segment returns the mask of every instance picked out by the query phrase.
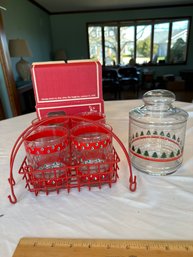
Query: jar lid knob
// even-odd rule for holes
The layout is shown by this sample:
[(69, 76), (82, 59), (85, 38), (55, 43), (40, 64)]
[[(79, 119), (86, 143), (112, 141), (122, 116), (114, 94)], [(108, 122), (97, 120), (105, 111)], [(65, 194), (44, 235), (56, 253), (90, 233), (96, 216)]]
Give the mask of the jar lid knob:
[(162, 104), (166, 104), (166, 105), (170, 104), (175, 101), (176, 98), (174, 93), (170, 91), (162, 89), (155, 89), (157, 90), (152, 90), (147, 92), (143, 95), (143, 99), (144, 103), (145, 103), (149, 105)]

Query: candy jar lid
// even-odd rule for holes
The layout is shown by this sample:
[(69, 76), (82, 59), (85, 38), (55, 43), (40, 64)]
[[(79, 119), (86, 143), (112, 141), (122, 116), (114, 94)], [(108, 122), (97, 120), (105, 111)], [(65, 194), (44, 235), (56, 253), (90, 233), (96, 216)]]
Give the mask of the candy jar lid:
[(166, 123), (167, 124), (171, 124), (182, 123), (186, 122), (188, 117), (188, 113), (185, 111), (179, 108), (173, 107), (172, 103), (175, 101), (175, 94), (172, 92), (167, 90), (159, 89), (155, 89), (157, 90), (152, 90), (147, 92), (143, 95), (143, 99), (144, 105), (140, 107), (138, 107), (130, 111), (130, 118), (131, 118), (139, 122), (142, 122), (152, 124), (158, 123), (162, 124)]

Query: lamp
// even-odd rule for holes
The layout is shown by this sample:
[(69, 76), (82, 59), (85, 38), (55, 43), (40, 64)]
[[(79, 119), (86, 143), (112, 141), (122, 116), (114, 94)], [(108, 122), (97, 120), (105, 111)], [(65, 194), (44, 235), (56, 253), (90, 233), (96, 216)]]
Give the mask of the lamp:
[(21, 57), (21, 58), (16, 64), (16, 69), (21, 79), (25, 81), (30, 80), (31, 76), (30, 69), (30, 65), (27, 61), (22, 58), (24, 57), (28, 57), (32, 56), (32, 53), (30, 49), (26, 40), (22, 39), (13, 39), (9, 40), (9, 46), (10, 56), (13, 57)]

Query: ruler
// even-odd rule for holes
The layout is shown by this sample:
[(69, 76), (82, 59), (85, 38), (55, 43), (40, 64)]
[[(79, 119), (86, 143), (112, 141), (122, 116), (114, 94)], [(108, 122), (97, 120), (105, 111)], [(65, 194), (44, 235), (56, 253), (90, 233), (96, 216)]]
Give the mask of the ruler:
[(167, 241), (145, 240), (114, 240), (92, 239), (67, 239), (45, 238), (22, 238), (19, 243), (12, 257), (148, 257), (185, 257), (189, 256), (193, 257), (193, 241)]

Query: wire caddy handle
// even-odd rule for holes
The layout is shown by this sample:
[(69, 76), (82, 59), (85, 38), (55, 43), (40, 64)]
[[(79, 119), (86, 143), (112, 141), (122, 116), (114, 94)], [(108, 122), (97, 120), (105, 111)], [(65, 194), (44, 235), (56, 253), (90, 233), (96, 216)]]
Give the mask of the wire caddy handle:
[[(61, 189), (67, 189), (68, 192), (70, 192), (71, 188), (76, 188), (80, 191), (81, 187), (87, 186), (90, 190), (93, 186), (101, 188), (102, 184), (108, 184), (110, 188), (111, 185), (117, 181), (118, 176), (117, 172), (119, 168), (118, 163), (120, 159), (113, 146), (113, 160), (105, 162), (108, 166), (108, 171), (103, 171), (104, 164), (99, 163), (95, 164), (95, 169), (97, 166), (97, 170), (93, 173), (92, 169), (94, 165), (90, 164), (69, 165), (64, 168), (50, 168), (43, 170), (38, 170), (34, 169), (28, 164), (27, 157), (25, 157), (20, 167), (18, 172), (26, 182), (26, 187), (30, 192), (34, 192), (36, 197), (40, 191), (44, 191), (48, 195), (50, 191), (56, 191), (58, 194)], [(10, 174), (8, 180), (10, 187), (11, 192), (8, 196), (9, 201), (13, 204), (17, 203), (17, 198), (14, 191), (14, 187), (16, 183), (13, 175), (14, 163), (16, 156), (21, 146), (29, 135), (43, 125), (53, 121), (56, 118), (52, 116), (44, 118), (29, 126), (23, 131), (17, 139), (12, 149), (10, 157)], [(66, 116), (62, 115), (57, 117), (65, 121), (68, 120), (70, 122), (75, 119), (82, 122), (90, 123), (91, 125), (103, 130), (104, 131), (117, 141), (124, 153), (128, 164), (129, 170), (129, 187), (130, 191), (134, 192), (137, 186), (136, 177), (137, 176), (133, 176), (131, 163), (129, 155), (124, 145), (116, 134), (104, 124), (97, 121), (92, 121), (88, 119), (78, 116)], [(84, 168), (84, 172), (81, 172), (81, 168)]]

